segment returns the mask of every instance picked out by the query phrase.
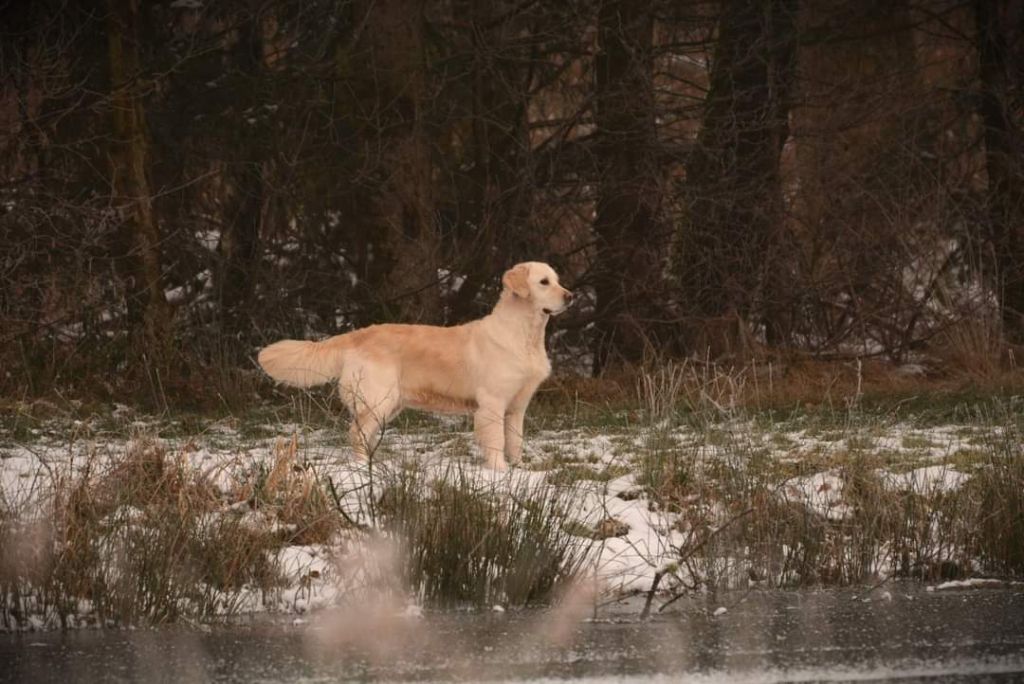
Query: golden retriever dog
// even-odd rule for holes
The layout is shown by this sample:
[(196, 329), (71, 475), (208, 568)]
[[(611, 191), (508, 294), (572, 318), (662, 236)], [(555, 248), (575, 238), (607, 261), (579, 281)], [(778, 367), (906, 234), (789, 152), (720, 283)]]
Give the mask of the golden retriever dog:
[(259, 351), (259, 365), (276, 381), (302, 388), (337, 380), (341, 397), (353, 417), (349, 435), (353, 449), (362, 459), (373, 452), (387, 422), (405, 408), (447, 413), (473, 413), (476, 441), (488, 465), (497, 471), (521, 459), (524, 413), (539, 384), (550, 375), (551, 367), (545, 348), (545, 330), (549, 317), (567, 309), (573, 294), (561, 286), (554, 270), (542, 262), (524, 262), (504, 273), (502, 294), (492, 312), (482, 319), (451, 327), (398, 324), (375, 325), (320, 341), (281, 340)]

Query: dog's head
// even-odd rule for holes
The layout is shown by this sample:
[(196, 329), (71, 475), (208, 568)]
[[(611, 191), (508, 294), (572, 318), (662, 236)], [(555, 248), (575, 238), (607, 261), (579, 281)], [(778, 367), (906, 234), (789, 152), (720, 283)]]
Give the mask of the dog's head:
[(557, 273), (547, 264), (540, 262), (522, 262), (505, 272), (502, 280), (505, 290), (514, 297), (528, 303), (546, 315), (554, 315), (562, 312), (571, 304), (573, 297), (572, 293), (560, 285)]

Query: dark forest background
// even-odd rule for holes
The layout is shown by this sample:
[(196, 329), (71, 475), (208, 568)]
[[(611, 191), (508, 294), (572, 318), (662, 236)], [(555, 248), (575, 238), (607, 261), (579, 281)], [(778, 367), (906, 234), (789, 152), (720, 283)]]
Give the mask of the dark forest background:
[(598, 374), (659, 359), (695, 358), (736, 363), (767, 355), (1012, 369), (1024, 350), (1024, 0), (562, 0), (172, 0), (0, 2), (0, 392), (8, 396), (40, 395), (54, 390), (127, 397), (134, 390), (191, 396), (224, 392), (254, 374), (254, 350), (281, 337), (316, 337), (382, 321), (453, 324), (480, 316), (494, 303), (502, 270), (522, 259), (548, 260), (583, 300), (552, 325), (551, 345), (563, 371)]

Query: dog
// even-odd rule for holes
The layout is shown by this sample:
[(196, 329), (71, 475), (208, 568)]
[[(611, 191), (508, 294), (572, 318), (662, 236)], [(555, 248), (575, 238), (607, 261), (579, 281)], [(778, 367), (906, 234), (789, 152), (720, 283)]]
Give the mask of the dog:
[(489, 315), (464, 324), (448, 327), (407, 324), (378, 324), (320, 341), (281, 340), (260, 350), (257, 361), (269, 376), (281, 383), (304, 388), (337, 380), (341, 397), (351, 415), (350, 442), (356, 454), (365, 459), (374, 452), (387, 422), (405, 408), (444, 413), (473, 414), (475, 439), (488, 467), (501, 471), (521, 459), (525, 410), (539, 385), (550, 375), (551, 365), (545, 349), (545, 328), (550, 317), (566, 310), (574, 295), (560, 285), (557, 273), (543, 262), (523, 262), (503, 273), (501, 297)]

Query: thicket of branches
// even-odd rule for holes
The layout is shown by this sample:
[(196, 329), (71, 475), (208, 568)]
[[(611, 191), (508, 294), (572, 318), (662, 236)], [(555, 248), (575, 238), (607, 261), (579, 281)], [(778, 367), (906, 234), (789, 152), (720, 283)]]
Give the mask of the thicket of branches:
[(570, 0), (550, 3), (531, 0), (106, 0), (39, 0), (4, 6), (0, 49), (0, 387), (37, 393), (55, 385), (121, 385), (156, 375), (166, 387), (191, 388), (217, 368), (249, 368), (254, 347), (278, 337), (329, 334), (378, 321), (460, 322), (483, 314), (494, 300), (501, 271), (524, 258), (547, 260), (584, 301), (558, 322), (554, 343), (595, 371), (650, 356), (738, 356), (771, 349), (823, 355), (879, 355), (898, 361), (966, 341), (993, 350), (1024, 342), (1024, 0)]

